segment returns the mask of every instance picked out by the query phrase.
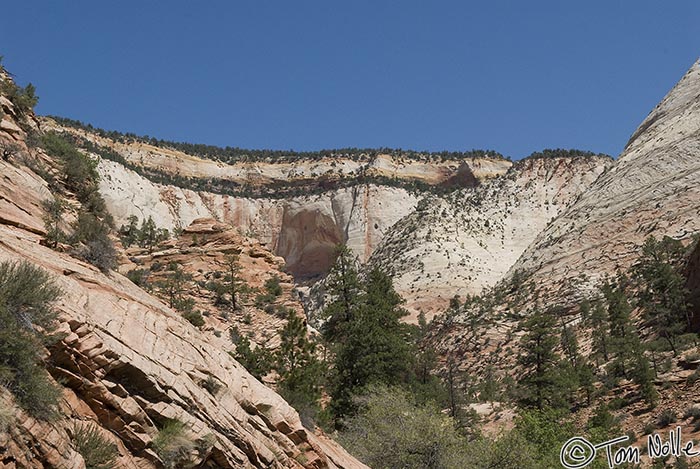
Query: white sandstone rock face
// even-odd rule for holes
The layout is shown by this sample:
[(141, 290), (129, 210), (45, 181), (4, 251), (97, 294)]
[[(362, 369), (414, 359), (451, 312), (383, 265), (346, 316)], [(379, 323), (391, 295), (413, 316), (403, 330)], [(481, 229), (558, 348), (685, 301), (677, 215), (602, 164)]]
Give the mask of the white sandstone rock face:
[(98, 165), (100, 176), (100, 190), (117, 225), (125, 224), (129, 216), (135, 215), (141, 220), (152, 217), (158, 226), (171, 230), (189, 225), (194, 219), (211, 217), (238, 228), (241, 233), (255, 237), (285, 259), (291, 272), (300, 277), (312, 277), (324, 273), (332, 262), (335, 245), (345, 242), (363, 261), (367, 260), (387, 229), (416, 206), (419, 196), (400, 188), (372, 185), (361, 185), (333, 190), (317, 195), (284, 199), (243, 198), (204, 192), (197, 192), (176, 187), (157, 184), (118, 163), (101, 159)]
[[(580, 302), (598, 292), (597, 287), (602, 278), (619, 270), (625, 273), (638, 257), (644, 240), (649, 236), (671, 236), (688, 242), (700, 229), (700, 63), (696, 63), (641, 124), (618, 160), (554, 218), (526, 249), (504, 277), (502, 296), (483, 308), (473, 304), (438, 317), (428, 339), (442, 357), (449, 357), (461, 371), (471, 376), (484, 376), (487, 370), (505, 376), (516, 376), (520, 369), (516, 363), (522, 331), (518, 327), (520, 315), (537, 308), (559, 306), (563, 322), (577, 322)], [(697, 250), (691, 259), (690, 285), (697, 296)], [(520, 271), (519, 282), (511, 282), (516, 271)]]
[(419, 203), (417, 210), (393, 226), (369, 261), (393, 273), (396, 290), (408, 301), (406, 305), (414, 320), (419, 310), (424, 312), (429, 316), (444, 309), (451, 297), (477, 294), (500, 281), (531, 243), (553, 218), (559, 214), (595, 181), (613, 161), (608, 157), (592, 157), (526, 159), (515, 164), (507, 174), (475, 189), (457, 191), (444, 198), (435, 197)]
[[(206, 439), (213, 445), (199, 456), (217, 467), (228, 468), (270, 467), (275, 468), (365, 468), (330, 439), (317, 436), (303, 427), (295, 410), (273, 391), (254, 378), (230, 356), (217, 340), (200, 331), (163, 303), (115, 272), (105, 275), (86, 263), (41, 245), (42, 229), (40, 201), (50, 197), (44, 182), (25, 167), (0, 161), (1, 174), (11, 174), (18, 187), (6, 179), (0, 186), (0, 199), (9, 205), (0, 221), (0, 261), (28, 261), (50, 273), (63, 293), (57, 307), (61, 313), (60, 330), (66, 337), (50, 348), (49, 367), (64, 389), (60, 408), (62, 416), (54, 425), (38, 422), (19, 411), (13, 416), (13, 433), (0, 432), (3, 460), (16, 462), (19, 467), (83, 467), (81, 458), (70, 445), (74, 425), (93, 422), (106, 437), (116, 442), (121, 454), (118, 467), (131, 468), (159, 467), (151, 445), (160, 425), (167, 419), (176, 418), (186, 423), (191, 439)], [(216, 391), (207, 390), (204, 384), (208, 378), (219, 385)], [(13, 406), (6, 392), (0, 390), (0, 398), (6, 406)]]
[[(570, 306), (588, 292), (603, 275), (628, 268), (635, 260), (646, 237), (653, 235), (657, 237), (667, 236), (687, 240), (700, 229), (700, 62), (695, 64), (642, 123), (613, 167), (585, 191), (578, 200), (543, 231), (515, 265), (513, 269), (523, 269), (532, 273), (532, 279), (544, 295), (549, 292), (551, 300)], [(572, 284), (577, 291), (564, 293), (559, 287), (565, 283)], [(573, 281), (581, 272), (591, 277), (587, 283)]]
[[(155, 183), (119, 163), (103, 159), (99, 159), (100, 190), (118, 225), (124, 224), (129, 216), (135, 215), (140, 219), (152, 217), (158, 226), (171, 230), (186, 226), (196, 218), (211, 217), (238, 228), (243, 234), (255, 237), (286, 259), (289, 269), (297, 278), (308, 279), (323, 275), (332, 261), (335, 244), (346, 243), (363, 263), (367, 260), (389, 227), (413, 210), (425, 193), (404, 188), (408, 186), (442, 185), (470, 187), (505, 173), (513, 163), (499, 157), (478, 156), (456, 159), (434, 155), (402, 156), (384, 154), (345, 156), (340, 155), (324, 156), (316, 159), (241, 161), (226, 163), (140, 142), (116, 141), (87, 130), (61, 126), (46, 117), (42, 122), (45, 129), (69, 133), (117, 153), (130, 165), (178, 178), (190, 177), (202, 181), (224, 181), (241, 194), (262, 191), (253, 198), (211, 192), (182, 189), (183, 185), (164, 185)], [(293, 193), (281, 198), (279, 186)]]

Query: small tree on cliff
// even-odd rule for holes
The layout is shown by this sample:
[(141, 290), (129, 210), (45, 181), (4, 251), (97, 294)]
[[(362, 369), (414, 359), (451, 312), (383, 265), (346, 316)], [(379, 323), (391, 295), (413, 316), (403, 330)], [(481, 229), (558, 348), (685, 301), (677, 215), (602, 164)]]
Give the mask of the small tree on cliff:
[(223, 278), (219, 281), (213, 280), (207, 283), (207, 288), (213, 292), (215, 296), (215, 304), (220, 305), (224, 305), (228, 304), (234, 312), (239, 309), (239, 296), (246, 289), (246, 285), (244, 281), (240, 276), (241, 267), (239, 261), (239, 254), (231, 254), (224, 257), (224, 272), (216, 272), (216, 278)]
[(548, 408), (562, 408), (568, 406), (573, 396), (573, 392), (578, 386), (576, 371), (568, 360), (563, 360), (556, 350), (558, 344), (561, 340), (557, 335), (555, 310), (550, 309), (546, 311), (536, 311), (524, 322), (522, 327), (526, 332), (521, 341), (523, 353), (519, 360), (521, 365), (527, 370), (522, 382), (522, 392), (521, 403), (526, 407), (532, 407), (542, 410)]
[(184, 303), (183, 295), (186, 290), (186, 285), (192, 278), (192, 276), (184, 271), (181, 267), (177, 266), (175, 270), (167, 275), (165, 279), (157, 284), (161, 293), (165, 295), (168, 299), (169, 307), (180, 310), (180, 306)]
[(27, 262), (13, 263), (3, 261), (0, 265), (0, 383), (14, 394), (20, 407), (35, 417), (44, 419), (54, 417), (56, 404), (61, 392), (51, 383), (46, 372), (42, 368), (40, 355), (44, 345), (51, 340), (50, 333), (55, 330), (57, 314), (52, 305), (61, 296), (61, 291), (53, 282), (47, 272)]
[(133, 244), (137, 242), (139, 237), (140, 231), (138, 227), (138, 218), (135, 214), (128, 217), (128, 224), (123, 226), (119, 229), (119, 233), (121, 237), (121, 241), (125, 248), (129, 248)]
[(226, 273), (224, 277), (225, 286), (229, 295), (231, 307), (233, 311), (237, 310), (239, 308), (238, 299), (239, 294), (241, 293), (244, 282), (240, 277), (240, 272), (241, 268), (240, 263), (240, 259), (238, 254), (232, 254), (225, 257)]
[(324, 316), (326, 320), (322, 330), (324, 339), (331, 343), (342, 339), (340, 332), (341, 325), (349, 323), (354, 318), (359, 302), (361, 287), (356, 266), (356, 258), (344, 244), (336, 248), (336, 260), (327, 277), (327, 289), (333, 300), (324, 308)]
[(323, 372), (321, 363), (316, 355), (316, 345), (309, 339), (306, 326), (303, 319), (290, 309), (287, 316), (287, 323), (280, 332), (280, 345), (275, 355), (275, 368), (280, 376), (279, 386), (281, 394), (299, 411), (313, 409), (314, 411), (320, 398)]
[(627, 377), (632, 368), (637, 352), (641, 347), (638, 333), (631, 320), (632, 307), (625, 292), (627, 281), (626, 277), (619, 277), (616, 281), (610, 280), (605, 281), (601, 288), (605, 301), (610, 334), (610, 349), (613, 360), (610, 369), (613, 375)]
[(230, 329), (230, 337), (232, 342), (236, 347), (235, 352), (231, 354), (243, 367), (255, 377), (260, 380), (271, 371), (273, 364), (273, 356), (264, 346), (260, 345), (253, 347), (249, 338), (241, 334), (235, 326)]
[(616, 281), (608, 280), (601, 287), (607, 308), (608, 320), (611, 338), (610, 343), (610, 349), (613, 360), (608, 370), (615, 376), (622, 376), (632, 379), (639, 387), (641, 397), (650, 405), (655, 405), (657, 394), (653, 384), (653, 375), (647, 359), (644, 355), (644, 350), (637, 330), (632, 323), (630, 315), (632, 310), (630, 303), (625, 291), (628, 281), (626, 277), (620, 276)]

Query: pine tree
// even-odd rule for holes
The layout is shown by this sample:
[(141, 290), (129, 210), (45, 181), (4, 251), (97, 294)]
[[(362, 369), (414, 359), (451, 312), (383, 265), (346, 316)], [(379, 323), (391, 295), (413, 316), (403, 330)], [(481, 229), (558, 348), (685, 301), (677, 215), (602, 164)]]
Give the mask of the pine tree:
[(132, 215), (127, 218), (128, 224), (122, 226), (119, 230), (121, 237), (121, 241), (125, 248), (128, 248), (132, 245), (138, 241), (140, 232), (138, 226), (138, 218), (136, 215)]
[(188, 274), (178, 266), (177, 266), (175, 270), (167, 275), (165, 280), (158, 283), (161, 292), (167, 296), (169, 305), (172, 308), (178, 309), (178, 305), (183, 302), (183, 294), (186, 290), (185, 287), (187, 282), (191, 281), (192, 275)]
[(585, 303), (581, 305), (582, 316), (586, 317), (586, 321), (591, 329), (592, 350), (594, 359), (600, 364), (601, 358), (604, 363), (609, 361), (609, 347), (610, 337), (609, 324), (607, 312), (601, 300), (595, 300), (592, 305)]
[(632, 309), (625, 291), (628, 280), (624, 277), (620, 277), (615, 281), (609, 280), (604, 283), (601, 288), (606, 304), (610, 335), (610, 350), (613, 360), (610, 370), (614, 376), (622, 376), (627, 377), (637, 350), (641, 348), (638, 334), (631, 321), (630, 316)]
[(412, 378), (413, 362), (416, 354), (411, 335), (411, 328), (399, 320), (408, 313), (400, 305), (402, 300), (393, 288), (391, 278), (376, 268), (367, 275), (367, 280), (363, 284), (365, 293), (358, 298), (358, 304), (351, 306), (352, 318), (342, 325), (343, 340), (337, 343), (335, 361), (335, 381), (331, 394), (333, 399), (331, 405), (334, 415), (339, 419), (354, 412), (355, 408), (351, 396), (370, 383), (381, 383), (389, 385), (408, 384)]
[(631, 379), (639, 386), (642, 398), (650, 405), (654, 405), (656, 398), (656, 393), (653, 383), (653, 373), (644, 354), (644, 348), (640, 340), (638, 332), (631, 321), (630, 315), (632, 308), (626, 295), (625, 288), (628, 282), (627, 277), (621, 276), (614, 282), (609, 280), (604, 283), (601, 289), (607, 305), (608, 320), (611, 334), (610, 348), (613, 359), (610, 369), (613, 376), (623, 377)]
[(235, 327), (232, 327), (230, 331), (231, 340), (236, 347), (235, 352), (230, 354), (252, 375), (259, 380), (260, 380), (271, 371), (273, 359), (272, 354), (264, 346), (260, 345), (253, 348), (250, 340), (246, 337), (241, 335)]
[(153, 219), (150, 215), (148, 219), (143, 221), (141, 227), (139, 231), (139, 237), (138, 241), (140, 247), (148, 248), (150, 253), (158, 242), (158, 229)]
[(242, 289), (243, 281), (240, 277), (240, 273), (241, 267), (239, 261), (240, 259), (238, 254), (226, 255), (225, 259), (226, 273), (224, 277), (224, 283), (226, 291), (228, 293), (230, 300), (231, 308), (234, 312), (239, 308), (238, 297)]
[(574, 327), (566, 325), (562, 316), (560, 316), (561, 338), (561, 346), (566, 358), (570, 363), (571, 366), (575, 368), (580, 358), (578, 341)]
[(523, 351), (519, 361), (526, 371), (522, 383), (522, 394), (521, 403), (525, 406), (540, 409), (566, 407), (571, 399), (573, 390), (578, 386), (573, 368), (568, 362), (562, 362), (561, 358), (555, 349), (560, 340), (556, 333), (556, 319), (551, 309), (545, 312), (536, 311), (524, 322), (523, 327), (526, 333), (521, 340)]
[(322, 330), (325, 341), (334, 342), (342, 339), (342, 327), (353, 319), (358, 305), (361, 288), (356, 265), (356, 259), (345, 244), (336, 248), (336, 260), (327, 277), (327, 290), (333, 299), (324, 309), (325, 322)]
[(316, 346), (308, 337), (307, 329), (303, 319), (290, 309), (287, 316), (287, 323), (280, 332), (280, 345), (275, 355), (275, 367), (280, 377), (279, 383), (281, 394), (294, 405), (315, 405), (320, 397), (320, 393), (322, 378), (322, 371), (321, 364), (316, 355)]
[(640, 348), (635, 358), (632, 373), (632, 379), (634, 383), (638, 385), (641, 397), (651, 406), (653, 407), (656, 403), (658, 395), (653, 382), (654, 374), (650, 366), (648, 361), (644, 355), (642, 350)]
[(642, 256), (633, 269), (634, 277), (638, 284), (638, 292), (637, 297), (642, 308), (645, 322), (669, 344), (675, 356), (677, 352), (676, 337), (692, 326), (688, 304), (689, 293), (685, 286), (685, 279), (677, 268), (684, 256), (685, 250), (681, 242), (665, 236), (660, 242), (653, 237), (648, 237), (645, 242), (642, 249)]

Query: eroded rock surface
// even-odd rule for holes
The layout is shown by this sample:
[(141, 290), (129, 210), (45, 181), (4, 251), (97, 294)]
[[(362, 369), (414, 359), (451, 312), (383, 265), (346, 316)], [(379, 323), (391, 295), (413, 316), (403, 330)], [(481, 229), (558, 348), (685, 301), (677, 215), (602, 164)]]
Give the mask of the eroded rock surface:
[(418, 311), (424, 311), (429, 318), (436, 312), (444, 310), (452, 297), (478, 294), (500, 281), (531, 243), (553, 218), (563, 211), (601, 175), (612, 162), (611, 158), (595, 156), (583, 156), (568, 158), (540, 158), (526, 159), (516, 163), (507, 174), (471, 190), (459, 190), (443, 198), (435, 197), (421, 202), (416, 210), (393, 225), (369, 261), (392, 273), (396, 289), (406, 300), (414, 319)]
[[(700, 62), (694, 64), (686, 74), (636, 130), (625, 149), (612, 168), (586, 190), (576, 202), (553, 221), (523, 254), (512, 269), (524, 269), (543, 294), (548, 294), (551, 300), (570, 306), (589, 292), (602, 276), (620, 269), (624, 271), (635, 260), (646, 237), (653, 235), (657, 237), (669, 236), (686, 241), (700, 230), (700, 98)], [(563, 284), (574, 285), (565, 295), (558, 286)], [(586, 281), (576, 282), (575, 277), (584, 272), (588, 277)]]
[[(50, 273), (63, 292), (57, 306), (63, 338), (48, 349), (47, 367), (63, 391), (56, 422), (40, 422), (17, 409), (9, 392), (0, 391), (0, 466), (11, 468), (55, 467), (80, 469), (85, 466), (72, 441), (77, 426), (94, 424), (103, 437), (115, 443), (119, 451), (118, 468), (155, 468), (163, 466), (153, 448), (153, 439), (167, 419), (178, 419), (186, 424), (188, 437), (201, 447), (193, 456), (202, 467), (249, 468), (358, 468), (365, 467), (328, 438), (317, 435), (303, 427), (296, 411), (272, 390), (251, 376), (228, 352), (216, 336), (196, 328), (163, 303), (115, 271), (105, 275), (93, 266), (41, 244), (44, 232), (42, 201), (53, 198), (46, 180), (28, 167), (39, 161), (50, 163), (42, 169), (60, 179), (55, 163), (40, 151), (26, 147), (23, 135), (4, 125), (0, 131), (0, 145), (19, 144), (18, 152), (0, 163), (0, 261), (28, 261)], [(194, 250), (191, 260), (178, 246), (172, 246), (181, 263), (203, 261), (206, 256), (215, 260), (229, 249), (239, 251), (245, 262), (261, 262), (262, 271), (282, 264), (281, 260), (255, 242), (225, 232), (214, 220), (200, 220), (190, 230), (189, 236), (210, 236), (209, 249)], [(257, 271), (251, 267), (247, 273), (253, 279)], [(63, 193), (70, 204), (75, 202), (69, 193)]]

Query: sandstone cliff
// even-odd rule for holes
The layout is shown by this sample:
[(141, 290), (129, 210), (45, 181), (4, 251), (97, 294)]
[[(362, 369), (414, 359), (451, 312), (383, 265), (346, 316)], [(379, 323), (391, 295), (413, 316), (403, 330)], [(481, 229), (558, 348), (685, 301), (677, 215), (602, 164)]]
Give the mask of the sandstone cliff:
[[(446, 186), (471, 187), (504, 173), (512, 164), (503, 158), (476, 157), (457, 160), (427, 154), (420, 159), (382, 154), (351, 157), (340, 155), (294, 161), (265, 161), (225, 163), (138, 141), (120, 142), (83, 129), (57, 125), (52, 119), (44, 119), (45, 127), (67, 132), (117, 154), (130, 166), (104, 158), (100, 159), (101, 191), (118, 224), (124, 223), (131, 214), (143, 219), (151, 216), (160, 227), (172, 229), (187, 226), (195, 218), (212, 217), (262, 241), (276, 254), (284, 258), (291, 273), (301, 280), (324, 275), (332, 261), (333, 248), (340, 243), (346, 243), (363, 262), (367, 260), (388, 229), (402, 217), (410, 213), (429, 188)], [(174, 180), (184, 180), (187, 184), (166, 183)], [(220, 181), (218, 189), (207, 181)], [(204, 190), (190, 190), (201, 185)], [(147, 177), (154, 170), (155, 177)]]
[(115, 162), (101, 160), (98, 167), (101, 174), (100, 190), (118, 224), (125, 223), (129, 216), (136, 215), (142, 220), (152, 216), (158, 226), (171, 229), (188, 225), (196, 218), (211, 217), (237, 228), (241, 233), (258, 239), (276, 254), (284, 258), (291, 273), (302, 279), (324, 274), (332, 261), (332, 252), (336, 245), (345, 241), (361, 259), (367, 259), (387, 229), (416, 205), (419, 196), (400, 188), (366, 185), (343, 188), (314, 196), (285, 199), (244, 198), (212, 193), (194, 191), (178, 187), (158, 184)]
[[(582, 296), (605, 274), (627, 269), (636, 257), (645, 238), (651, 235), (658, 237), (668, 236), (685, 241), (700, 230), (700, 190), (698, 184), (700, 173), (700, 62), (697, 62), (641, 124), (612, 168), (591, 185), (572, 206), (566, 210), (549, 225), (523, 254), (513, 268), (525, 270), (542, 294), (549, 293), (552, 300), (570, 306)], [(581, 274), (586, 274), (587, 280), (579, 282), (573, 280)], [(573, 288), (563, 292), (559, 286), (569, 283)]]
[[(25, 145), (26, 129), (36, 128), (31, 122), (18, 117), (9, 101), (0, 98), (3, 113), (0, 147), (8, 151), (0, 165), (0, 261), (26, 260), (48, 271), (63, 291), (58, 307), (64, 338), (48, 350), (47, 368), (63, 389), (58, 420), (51, 422), (38, 421), (17, 409), (7, 391), (0, 392), (3, 422), (8, 426), (0, 425), (0, 464), (4, 467), (51, 467), (82, 468), (85, 464), (72, 443), (77, 426), (94, 424), (100, 433), (119, 447), (119, 467), (143, 468), (163, 467), (153, 448), (153, 438), (168, 419), (177, 419), (185, 423), (189, 437), (197, 448), (193, 455), (201, 467), (237, 468), (242, 467), (365, 467), (332, 441), (303, 427), (296, 412), (280, 397), (249, 374), (227, 352), (215, 335), (201, 332), (160, 301), (115, 272), (104, 274), (92, 266), (41, 244), (44, 233), (42, 201), (53, 198), (47, 179), (53, 174), (60, 183), (61, 176), (49, 155)], [(273, 264), (279, 261), (261, 248), (234, 237), (225, 242), (241, 242), (233, 248), (266, 257)]]
[(474, 189), (456, 191), (445, 197), (432, 197), (419, 203), (416, 210), (402, 219), (391, 228), (370, 259), (370, 263), (392, 273), (396, 289), (407, 301), (407, 306), (414, 314), (421, 309), (429, 318), (438, 311), (444, 310), (452, 297), (478, 294), (500, 281), (521, 255), (552, 219), (563, 211), (601, 175), (612, 162), (609, 157), (587, 155), (571, 157), (529, 158), (518, 162), (504, 175)]
[[(451, 310), (436, 318), (429, 340), (439, 351), (444, 361), (474, 376), (492, 375), (501, 378), (517, 371), (515, 360), (522, 331), (518, 330), (518, 321), (535, 307), (562, 306), (562, 323), (575, 324), (580, 319), (578, 307), (581, 301), (595, 293), (599, 282), (605, 275), (627, 270), (639, 256), (643, 242), (649, 236), (670, 236), (688, 243), (700, 229), (700, 194), (697, 184), (700, 168), (700, 63), (696, 63), (637, 129), (620, 157), (568, 206), (541, 231), (504, 276), (496, 288), (488, 291), (479, 301)], [(688, 285), (694, 292), (697, 288), (697, 251), (691, 258)], [(683, 392), (692, 393), (694, 388), (690, 384)]]

